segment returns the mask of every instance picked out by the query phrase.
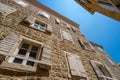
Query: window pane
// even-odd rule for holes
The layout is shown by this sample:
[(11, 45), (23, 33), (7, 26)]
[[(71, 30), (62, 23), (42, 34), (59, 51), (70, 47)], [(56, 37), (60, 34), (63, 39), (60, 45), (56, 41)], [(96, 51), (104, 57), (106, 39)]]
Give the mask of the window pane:
[(32, 47), (32, 51), (38, 52), (36, 51), (38, 51), (38, 47), (34, 46)]
[(35, 27), (40, 30), (45, 30), (46, 29), (45, 25), (37, 22), (34, 23), (34, 27)]
[(28, 61), (27, 61), (26, 65), (30, 66), (34, 66), (34, 62)]
[(34, 23), (34, 27), (38, 28), (39, 24), (38, 23)]
[(22, 46), (22, 48), (28, 49), (29, 48), (29, 44), (24, 43)]
[(39, 25), (38, 29), (41, 30), (45, 30), (46, 28), (40, 25)]
[(110, 73), (108, 71), (105, 67), (106, 66), (99, 66), (99, 68), (104, 75), (108, 77), (111, 77)]
[(36, 53), (34, 52), (30, 52), (30, 53), (29, 57), (36, 58)]
[(18, 58), (15, 58), (13, 62), (14, 63), (22, 64), (23, 60)]
[(26, 55), (27, 51), (28, 50), (20, 49), (18, 53), (20, 55)]

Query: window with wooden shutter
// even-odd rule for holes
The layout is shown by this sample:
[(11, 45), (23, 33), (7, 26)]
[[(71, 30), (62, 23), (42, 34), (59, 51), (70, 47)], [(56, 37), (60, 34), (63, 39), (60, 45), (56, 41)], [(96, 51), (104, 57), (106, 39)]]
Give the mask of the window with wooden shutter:
[(48, 24), (47, 27), (46, 31), (50, 33), (54, 32), (53, 31), (53, 30), (52, 26)]
[(20, 5), (24, 7), (28, 7), (26, 6), (30, 5), (22, 0), (11, 0), (13, 1)]
[(81, 47), (84, 48), (85, 46), (81, 39), (79, 38), (81, 37), (78, 37), (78, 41)]
[[(37, 63), (41, 63), (39, 60), (39, 59), (41, 52), (41, 48), (42, 44), (38, 44), (39, 42), (33, 40), (20, 36), (19, 35), (20, 39), (17, 38), (18, 35), (14, 35), (16, 34), (9, 36), (6, 38), (4, 39), (8, 41), (3, 42), (8, 45), (8, 47), (10, 46), (13, 50), (9, 52), (11, 53), (7, 54), (2, 54), (6, 56), (5, 62), (4, 60), (0, 66), (2, 68), (11, 69), (19, 71), (27, 71), (34, 72), (36, 71), (36, 67)], [(14, 43), (15, 47), (14, 48), (12, 43)], [(10, 49), (6, 49), (4, 50), (8, 50)], [(14, 40), (15, 39), (17, 40)]]
[[(29, 72), (36, 72), (37, 68), (37, 64), (39, 64), (41, 68), (43, 68), (49, 70), (51, 67), (51, 60), (50, 62), (51, 54), (51, 47), (46, 46), (43, 48), (43, 47), (43, 43), (27, 38), (23, 36), (14, 34), (11, 34), (9, 35), (2, 40), (0, 44), (0, 55), (2, 55), (6, 56), (5, 60), (1, 63), (0, 68), (10, 69), (19, 71), (20, 72), (28, 71)], [(41, 59), (40, 57), (41, 55)], [(42, 52), (42, 55), (41, 53)], [(41, 49), (44, 48), (42, 49), (44, 50)]]
[(3, 16), (7, 16), (7, 15), (12, 13), (16, 11), (16, 9), (7, 5), (0, 2), (0, 16), (3, 15)]
[(43, 22), (37, 20), (33, 23), (35, 24), (32, 24), (32, 28), (33, 27), (41, 31), (44, 31), (45, 32), (47, 28), (47, 24), (46, 24)]
[(58, 24), (60, 24), (60, 20), (57, 18), (56, 17), (55, 22)]
[(84, 80), (88, 80), (88, 78), (86, 72), (82, 63), (78, 55), (73, 54), (68, 52), (66, 52), (67, 57), (69, 66), (71, 72), (72, 78), (72, 80), (79, 80), (83, 79)]
[(76, 32), (76, 29), (72, 26), (71, 28), (73, 32)]
[(64, 31), (61, 30), (61, 32), (60, 30), (62, 38), (69, 41), (73, 41), (72, 38), (72, 36), (68, 33)]
[(41, 10), (39, 14), (44, 17), (48, 19), (50, 18), (50, 15), (46, 12), (42, 11)]
[(98, 0), (97, 4), (101, 7), (110, 11), (111, 11), (115, 12), (120, 13), (119, 9), (118, 9), (112, 5), (110, 1), (108, 0)]
[(67, 29), (70, 30), (71, 30), (71, 28), (69, 24), (66, 24)]
[(87, 50), (92, 51), (94, 50), (93, 46), (88, 42), (87, 41), (83, 41), (80, 37), (78, 37), (78, 41), (80, 45), (82, 48)]
[(104, 51), (101, 47), (97, 47), (98, 50), (102, 52)]
[(111, 58), (107, 58), (107, 60), (110, 64), (115, 65), (115, 63)]
[[(53, 29), (52, 26), (50, 24), (46, 24), (46, 23), (39, 20), (32, 20), (35, 19), (34, 17), (31, 16), (29, 18), (24, 21), (30, 24), (30, 23), (33, 23), (31, 26), (31, 27), (34, 27), (36, 29), (40, 30), (40, 31), (46, 32), (51, 34), (53, 32)], [(34, 23), (33, 23), (34, 22)]]
[(35, 23), (36, 18), (31, 15), (25, 18), (27, 19), (23, 20), (28, 24), (31, 25)]
[(43, 49), (41, 56), (41, 62), (43, 63), (39, 64), (40, 68), (47, 69), (48, 71), (51, 67), (51, 60), (52, 50), (50, 46), (44, 46)]
[(91, 60), (90, 63), (91, 61), (92, 66), (94, 69), (96, 73), (96, 75), (97, 75), (99, 80), (114, 80), (114, 79), (111, 74), (110, 71), (109, 69), (108, 71), (108, 68), (106, 66), (99, 62)]

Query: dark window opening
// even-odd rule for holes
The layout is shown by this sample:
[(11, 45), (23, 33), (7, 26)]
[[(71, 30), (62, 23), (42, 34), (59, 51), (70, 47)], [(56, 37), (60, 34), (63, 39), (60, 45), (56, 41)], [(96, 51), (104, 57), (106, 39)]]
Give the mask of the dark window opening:
[(34, 66), (34, 62), (28, 61), (27, 61), (26, 65), (30, 66)]
[(22, 64), (23, 60), (18, 58), (15, 58), (13, 62), (14, 63)]
[(29, 48), (29, 44), (23, 43), (22, 48), (27, 49)]
[(20, 49), (18, 53), (20, 55), (26, 55), (27, 51), (28, 50)]
[(36, 58), (36, 54), (38, 53), (32, 52), (31, 51), (29, 57), (32, 58)]

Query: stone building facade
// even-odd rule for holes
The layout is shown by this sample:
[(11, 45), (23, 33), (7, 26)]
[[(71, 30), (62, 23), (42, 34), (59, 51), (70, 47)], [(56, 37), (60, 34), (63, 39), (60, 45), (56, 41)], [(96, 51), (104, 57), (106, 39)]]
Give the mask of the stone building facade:
[(115, 63), (114, 65), (103, 59), (109, 58), (107, 54), (104, 51), (101, 53), (106, 55), (107, 56), (102, 56), (99, 51), (95, 48), (99, 48), (94, 44), (89, 42), (81, 32), (80, 32), (78, 24), (68, 19), (54, 11), (43, 5), (39, 3), (34, 0), (0, 0), (0, 80), (120, 80), (120, 77), (119, 68)]
[(120, 0), (74, 0), (78, 3), (84, 8), (92, 14), (94, 14), (94, 12), (98, 12), (102, 14), (112, 18), (116, 20), (120, 21)]

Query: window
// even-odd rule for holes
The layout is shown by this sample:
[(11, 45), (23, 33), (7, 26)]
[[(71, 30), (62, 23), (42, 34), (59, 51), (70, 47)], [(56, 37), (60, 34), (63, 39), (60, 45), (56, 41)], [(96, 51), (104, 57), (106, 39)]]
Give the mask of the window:
[(57, 18), (56, 17), (55, 22), (58, 24), (60, 24), (60, 20)]
[(47, 12), (41, 11), (39, 14), (44, 17), (48, 19), (50, 18), (50, 16)]
[(108, 2), (110, 1), (106, 2), (102, 1), (98, 1), (98, 5), (105, 9), (115, 12), (119, 12), (119, 10), (114, 7), (111, 3)]
[(7, 35), (1, 42), (0, 45), (0, 55), (2, 55), (6, 56), (6, 60), (3, 60), (3, 61), (0, 65), (4, 68), (17, 70), (20, 71), (25, 71), (36, 72), (37, 64), (39, 64), (39, 68), (43, 68), (48, 70), (51, 69), (51, 56), (52, 50), (50, 49), (53, 49), (49, 46), (37, 41), (31, 39), (23, 36), (12, 33), (12, 34)]
[(107, 59), (107, 60), (110, 64), (115, 65), (115, 63), (112, 59), (108, 58)]
[(91, 46), (89, 45), (90, 44), (85, 42), (84, 45), (85, 45), (85, 49), (91, 49)]
[(103, 52), (104, 51), (101, 47), (97, 47), (99, 51)]
[(46, 23), (36, 19), (36, 18), (31, 15), (27, 17), (26, 17), (24, 21), (26, 23), (30, 26), (35, 28), (41, 31), (43, 31), (51, 34), (53, 31), (52, 26), (48, 24), (46, 24)]
[(59, 25), (62, 27), (66, 28), (67, 27), (67, 23), (63, 22), (62, 21)]
[[(39, 51), (40, 45), (39, 47), (37, 46), (26, 43), (22, 43), (22, 46), (21, 44), (20, 48), (16, 54), (16, 56), (25, 57), (23, 58), (30, 59), (36, 59), (37, 55)], [(15, 63), (29, 66), (34, 66), (34, 62), (22, 59), (16, 58), (17, 57), (14, 58), (10, 58), (9, 61), (11, 63)]]
[(48, 24), (46, 24), (42, 22), (38, 21), (35, 21), (33, 25), (32, 26), (37, 29), (51, 34), (53, 31), (52, 26)]
[(0, 2), (0, 17), (2, 13), (3, 16), (7, 16), (7, 15), (16, 11), (16, 9), (12, 7), (6, 5)]
[(69, 69), (71, 73), (72, 77), (72, 80), (88, 80), (88, 78), (86, 72), (82, 63), (79, 56), (75, 54), (67, 52), (65, 52), (67, 57), (68, 63), (70, 69)]
[(42, 31), (45, 31), (47, 29), (47, 25), (44, 23), (36, 21), (33, 25), (33, 27), (34, 27)]
[(91, 60), (91, 63), (99, 79), (100, 80), (114, 80), (112, 77), (111, 72), (110, 74), (110, 69), (105, 65), (102, 64), (102, 63), (95, 61)]
[(27, 7), (28, 5), (28, 3), (24, 2), (21, 0), (17, 1), (15, 0), (13, 1), (20, 5), (24, 7)]
[(70, 41), (74, 41), (72, 39), (72, 36), (68, 33), (64, 31), (61, 30), (60, 32), (63, 39)]
[(76, 32), (76, 30), (73, 25), (71, 28), (73, 32)]
[(71, 30), (71, 28), (69, 24), (66, 25), (66, 26), (68, 30)]
[(78, 37), (78, 41), (80, 45), (82, 48), (87, 50), (92, 51), (94, 50), (93, 46), (88, 42), (87, 41), (83, 41), (80, 37)]

